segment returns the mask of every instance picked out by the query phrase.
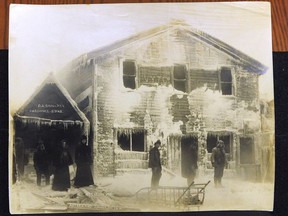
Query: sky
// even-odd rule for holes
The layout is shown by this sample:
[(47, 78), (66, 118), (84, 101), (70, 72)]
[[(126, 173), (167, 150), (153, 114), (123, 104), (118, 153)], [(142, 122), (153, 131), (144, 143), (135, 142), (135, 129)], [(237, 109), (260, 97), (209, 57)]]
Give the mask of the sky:
[(168, 3), (122, 4), (80, 5), (23, 5), (11, 4), (10, 9), (9, 50), (9, 102), (10, 110), (14, 111), (20, 108), (47, 76), (51, 72), (56, 73), (72, 60), (83, 54), (151, 28), (168, 23), (173, 19), (179, 19), (183, 20), (192, 27), (205, 32), (217, 38), (257, 60), (269, 68), (266, 74), (260, 77), (260, 93), (262, 97), (273, 99), (272, 43), (270, 2), (219, 2), (217, 3)]

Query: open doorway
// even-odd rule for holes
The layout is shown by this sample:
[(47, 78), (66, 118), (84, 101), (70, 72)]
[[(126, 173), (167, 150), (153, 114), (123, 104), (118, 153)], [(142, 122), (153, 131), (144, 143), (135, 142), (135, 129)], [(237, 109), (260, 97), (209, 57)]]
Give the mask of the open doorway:
[(254, 148), (254, 143), (252, 138), (250, 137), (243, 137), (241, 138), (240, 139), (240, 164), (253, 164), (255, 163)]
[(84, 131), (80, 125), (71, 125), (67, 127), (62, 124), (57, 124), (51, 125), (47, 124), (39, 125), (31, 123), (25, 124), (19, 121), (15, 121), (15, 137), (21, 137), (24, 142), (25, 148), (28, 152), (33, 153), (37, 146), (37, 143), (40, 138), (43, 142), (48, 152), (52, 155), (54, 154), (61, 140), (64, 139), (66, 140), (69, 148), (74, 161), (74, 156), (75, 148), (80, 141), (81, 135)]

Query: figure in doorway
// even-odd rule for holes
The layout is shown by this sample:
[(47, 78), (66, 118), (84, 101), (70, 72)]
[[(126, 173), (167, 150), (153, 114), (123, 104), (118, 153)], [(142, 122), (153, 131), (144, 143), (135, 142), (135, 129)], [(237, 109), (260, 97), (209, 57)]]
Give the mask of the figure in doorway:
[(154, 147), (149, 151), (149, 168), (153, 169), (152, 170), (152, 174), (151, 185), (152, 188), (156, 188), (159, 186), (159, 182), (162, 174), (162, 168), (160, 159), (160, 155), (159, 148), (161, 144), (161, 142), (162, 141), (158, 140), (154, 143)]
[(198, 163), (197, 165), (198, 159), (198, 146), (197, 142), (189, 142), (187, 148), (185, 148), (183, 153), (182, 154), (182, 176), (187, 179), (187, 185), (189, 186), (194, 183), (194, 179), (195, 179), (198, 167)]
[(73, 165), (73, 161), (70, 153), (68, 149), (68, 144), (67, 144), (65, 139), (63, 139), (60, 144), (59, 149), (56, 151), (55, 156), (53, 159), (53, 164), (55, 167), (54, 177), (52, 186), (52, 190), (59, 191), (66, 191), (71, 187), (70, 178), (69, 166)]
[(23, 139), (19, 137), (15, 138), (15, 154), (16, 164), (17, 176), (17, 180), (22, 180), (24, 176), (24, 168), (28, 158), (25, 158), (25, 147)]
[(92, 160), (90, 147), (87, 144), (87, 136), (83, 135), (80, 142), (79, 146), (76, 148), (75, 153), (75, 162), (77, 166), (76, 175), (74, 182), (74, 186), (77, 187), (82, 187), (92, 185), (94, 185), (93, 177), (92, 175), (91, 168)]
[(37, 149), (33, 157), (34, 167), (36, 171), (37, 181), (37, 185), (40, 186), (41, 186), (41, 180), (43, 174), (45, 177), (45, 184), (48, 185), (50, 184), (50, 175), (49, 171), (50, 159), (49, 155), (45, 147), (43, 140), (40, 139), (37, 144)]
[(227, 161), (224, 148), (225, 146), (223, 141), (222, 140), (218, 140), (216, 145), (217, 146), (212, 149), (211, 160), (212, 165), (214, 168), (214, 181), (215, 187), (222, 187), (222, 183), (221, 182), (223, 175), (224, 171), (224, 167), (227, 165)]

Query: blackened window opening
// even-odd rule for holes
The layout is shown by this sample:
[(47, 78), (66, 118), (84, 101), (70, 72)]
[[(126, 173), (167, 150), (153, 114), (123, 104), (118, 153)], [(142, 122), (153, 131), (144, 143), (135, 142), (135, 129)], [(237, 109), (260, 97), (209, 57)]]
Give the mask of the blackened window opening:
[(220, 73), (220, 79), (222, 94), (225, 95), (232, 95), (233, 91), (232, 93), (232, 77), (231, 70), (227, 68), (223, 68)]
[(174, 88), (181, 91), (186, 92), (187, 92), (186, 82), (187, 80), (186, 74), (187, 74), (186, 66), (184, 65), (175, 65), (173, 69), (173, 79)]
[(117, 134), (118, 144), (123, 150), (134, 151), (144, 151), (144, 129), (143, 131), (139, 131), (135, 132), (132, 131), (123, 133), (122, 132), (118, 132)]
[(124, 61), (123, 64), (123, 81), (124, 87), (134, 89), (136, 88), (136, 65), (134, 61)]
[(231, 151), (231, 135), (217, 135), (209, 133), (208, 132), (207, 139), (207, 149), (208, 153), (212, 153), (212, 150), (215, 146), (216, 148), (217, 140), (222, 140), (224, 142), (225, 148), (225, 153), (230, 153)]

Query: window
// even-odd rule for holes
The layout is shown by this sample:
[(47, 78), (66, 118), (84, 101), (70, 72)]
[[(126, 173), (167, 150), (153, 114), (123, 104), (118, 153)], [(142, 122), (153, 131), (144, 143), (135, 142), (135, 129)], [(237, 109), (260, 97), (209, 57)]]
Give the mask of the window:
[(173, 84), (175, 89), (185, 92), (187, 92), (186, 80), (187, 80), (186, 74), (187, 74), (186, 66), (184, 65), (175, 65), (173, 69)]
[(129, 130), (125, 132), (122, 132), (118, 131), (117, 136), (118, 144), (123, 150), (138, 151), (144, 151), (144, 130), (139, 130), (135, 131)]
[(123, 64), (123, 81), (124, 87), (134, 89), (136, 88), (136, 65), (134, 61), (124, 61)]
[(222, 140), (224, 142), (225, 148), (225, 153), (230, 154), (231, 152), (231, 141), (232, 139), (231, 135), (219, 135), (212, 133), (208, 133), (207, 138), (207, 149), (208, 153), (212, 153), (212, 149), (215, 147), (216, 147), (217, 140)]
[(222, 68), (220, 72), (220, 83), (222, 94), (223, 95), (231, 95), (233, 94), (232, 87), (232, 77), (231, 70), (228, 68)]

